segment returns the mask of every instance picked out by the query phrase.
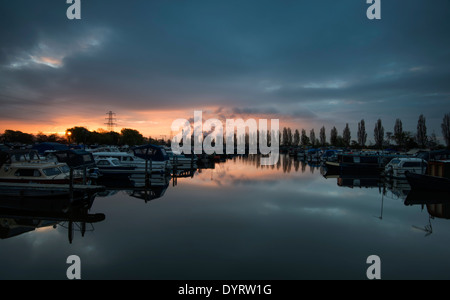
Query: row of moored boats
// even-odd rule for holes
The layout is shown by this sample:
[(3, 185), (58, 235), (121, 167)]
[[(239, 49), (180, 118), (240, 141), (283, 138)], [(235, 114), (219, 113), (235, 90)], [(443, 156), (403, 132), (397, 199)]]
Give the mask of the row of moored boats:
[(388, 179), (403, 179), (408, 180), (412, 188), (427, 189), (435, 191), (450, 191), (450, 151), (446, 150), (432, 151), (419, 151), (414, 154), (406, 153), (397, 153), (389, 151), (349, 151), (329, 149), (325, 150), (319, 149), (290, 151), (288, 155), (295, 156), (312, 164), (321, 165), (326, 169), (326, 174), (331, 175), (351, 175), (362, 176), (370, 174), (382, 175)]
[(94, 183), (113, 183), (120, 186), (145, 186), (149, 181), (157, 182), (162, 178), (187, 170), (197, 169), (197, 156), (190, 157), (174, 154), (170, 148), (156, 145), (145, 145), (147, 146), (136, 147), (126, 152), (120, 150), (114, 147), (91, 149), (65, 150), (48, 150), (40, 153), (36, 150), (31, 149), (25, 150), (8, 150), (0, 152), (0, 195), (15, 196), (60, 196), (69, 192), (77, 191), (97, 191), (101, 186), (95, 186)]

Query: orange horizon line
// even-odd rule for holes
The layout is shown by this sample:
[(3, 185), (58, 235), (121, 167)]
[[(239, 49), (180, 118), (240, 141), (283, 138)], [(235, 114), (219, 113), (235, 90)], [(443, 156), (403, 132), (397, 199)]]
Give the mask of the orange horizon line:
[[(38, 134), (51, 135), (56, 135), (62, 137), (66, 137), (67, 133), (65, 132), (57, 132), (53, 131), (49, 132), (50, 131), (42, 132), (44, 131), (33, 132), (29, 132), (24, 130), (20, 130), (7, 128), (7, 129), (0, 131), (0, 135), (4, 134), (5, 132), (9, 130), (19, 132), (21, 132), (25, 134), (29, 134), (35, 136), (40, 135)], [(154, 134), (144, 133), (142, 132), (137, 129), (126, 127), (122, 128), (123, 129), (130, 129), (138, 131), (142, 135), (147, 138), (154, 138), (158, 139), (158, 136), (162, 135), (169, 136), (171, 135), (169, 134), (153, 133)], [(75, 126), (77, 127), (81, 127), (85, 128), (90, 132), (99, 132), (99, 129), (93, 130), (83, 126)], [(111, 132), (119, 133), (120, 135), (121, 131), (117, 131), (115, 130)], [(105, 133), (108, 133), (112, 131), (107, 131), (105, 128)], [(74, 128), (73, 126), (72, 128), (68, 128), (68, 130)], [(101, 129), (103, 128), (98, 128)]]

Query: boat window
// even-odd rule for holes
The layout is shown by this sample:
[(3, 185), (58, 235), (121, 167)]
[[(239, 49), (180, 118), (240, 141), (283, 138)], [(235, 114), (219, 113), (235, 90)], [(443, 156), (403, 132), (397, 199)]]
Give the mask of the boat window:
[(20, 169), (15, 172), (15, 176), (22, 177), (40, 177), (41, 175), (41, 173), (36, 169)]
[(61, 172), (58, 168), (54, 167), (55, 168), (51, 168), (43, 169), (43, 173), (47, 176), (53, 176), (61, 174)]
[(108, 166), (110, 165), (109, 161), (105, 160), (101, 160), (97, 162), (97, 165), (100, 166)]
[(405, 162), (403, 166), (405, 168), (417, 168), (424, 167), (425, 169), (426, 165), (425, 163), (417, 162)]
[(398, 165), (400, 162), (400, 160), (398, 159), (394, 159), (389, 163), (392, 165)]
[(120, 161), (117, 159), (112, 159), (111, 162), (112, 165), (116, 166), (120, 166)]
[(83, 161), (86, 163), (92, 163), (93, 161), (91, 157), (91, 155), (87, 154), (85, 155), (83, 155)]
[(60, 167), (60, 170), (63, 172), (61, 173), (67, 174), (65, 173), (70, 173), (70, 168), (66, 165), (64, 165)]
[(139, 154), (144, 155), (146, 154), (146, 149), (136, 149), (134, 150), (135, 154)]

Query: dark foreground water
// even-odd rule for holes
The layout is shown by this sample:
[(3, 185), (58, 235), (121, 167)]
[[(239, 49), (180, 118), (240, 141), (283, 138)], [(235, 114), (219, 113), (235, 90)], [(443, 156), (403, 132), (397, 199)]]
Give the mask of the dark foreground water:
[[(283, 157), (279, 165), (269, 168), (260, 168), (257, 158), (247, 159), (239, 158), (215, 165), (215, 169), (198, 170), (192, 178), (177, 178), (177, 186), (159, 187), (153, 197), (163, 196), (147, 202), (129, 195), (131, 191), (115, 191), (95, 197), (89, 214), (104, 214), (105, 220), (87, 226), (84, 237), (75, 229), (72, 243), (69, 243), (68, 224), (48, 217), (48, 225), (34, 230), (33, 222), (21, 216), (14, 216), (8, 211), (1, 213), (2, 235), (0, 242), (0, 279), (66, 279), (67, 257), (74, 254), (81, 258), (82, 279), (366, 279), (367, 257), (374, 254), (381, 258), (382, 279), (450, 279), (450, 223), (446, 218), (446, 205), (437, 204), (406, 206), (404, 194), (409, 192), (409, 186), (402, 181), (385, 184), (373, 179), (357, 178), (325, 178), (318, 168)], [(30, 233), (17, 234), (28, 221)]]

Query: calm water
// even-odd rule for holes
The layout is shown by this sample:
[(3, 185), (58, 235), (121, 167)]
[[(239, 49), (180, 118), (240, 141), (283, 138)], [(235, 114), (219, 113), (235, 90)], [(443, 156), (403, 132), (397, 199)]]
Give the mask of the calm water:
[[(193, 178), (178, 178), (175, 187), (173, 181), (165, 188), (157, 188), (153, 197), (163, 196), (147, 202), (131, 195), (132, 191), (113, 191), (97, 196), (89, 210), (89, 214), (105, 214), (104, 220), (87, 227), (84, 237), (76, 229), (71, 244), (68, 238), (68, 225), (48, 218), (49, 226), (7, 238), (8, 231), (3, 227), (0, 251), (0, 279), (66, 279), (66, 258), (73, 254), (81, 256), (82, 279), (366, 279), (366, 258), (374, 253), (382, 258), (382, 279), (450, 279), (450, 221), (444, 218), (446, 207), (441, 205), (407, 206), (403, 203), (410, 186), (400, 181), (385, 185), (376, 180), (324, 178), (319, 169), (282, 156), (282, 160), (277, 166), (261, 169), (256, 158), (250, 159), (239, 158), (215, 165), (215, 169), (206, 169), (196, 172)], [(2, 211), (1, 224), (13, 224), (14, 218), (9, 211)], [(437, 216), (431, 220), (429, 212)]]

